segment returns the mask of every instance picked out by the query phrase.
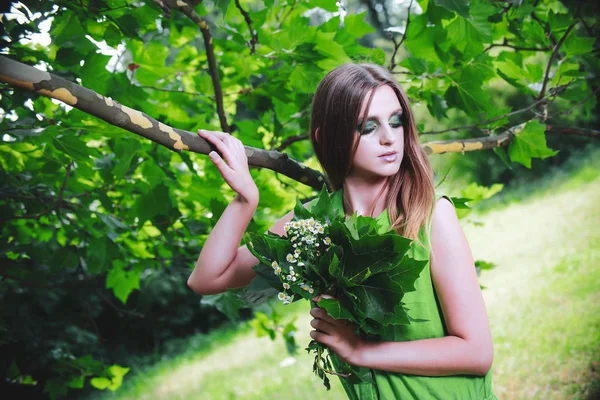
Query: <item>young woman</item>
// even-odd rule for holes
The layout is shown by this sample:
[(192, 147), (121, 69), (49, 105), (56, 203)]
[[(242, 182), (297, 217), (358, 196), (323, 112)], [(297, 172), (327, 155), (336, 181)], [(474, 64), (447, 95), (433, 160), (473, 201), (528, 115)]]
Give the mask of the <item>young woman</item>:
[[(387, 210), (384, 222), (398, 233), (415, 240), (413, 257), (430, 261), (415, 283), (416, 291), (406, 293), (403, 299), (412, 318), (428, 320), (390, 329), (377, 341), (365, 341), (343, 320), (335, 320), (323, 309), (316, 307), (309, 312), (313, 316), (311, 337), (329, 347), (343, 361), (372, 370), (376, 384), (350, 385), (341, 380), (350, 399), (443, 399), (484, 400), (497, 399), (492, 392), (491, 368), (493, 357), (493, 344), (486, 310), (469, 246), (449, 197), (435, 195), (432, 170), (419, 141), (414, 118), (406, 95), (393, 76), (380, 66), (369, 64), (345, 64), (333, 70), (321, 81), (313, 98), (310, 137), (316, 155), (334, 190), (341, 191), (340, 201), (346, 215), (358, 214), (375, 217)], [(223, 132), (200, 131), (199, 135), (214, 145), (224, 158), (214, 154), (210, 158), (237, 195), (224, 212), (205, 243), (187, 285), (200, 294), (211, 294), (246, 285), (256, 276), (251, 268), (259, 262), (244, 246), (237, 248), (258, 203), (258, 190), (249, 173), (243, 146), (239, 140)], [(281, 218), (269, 231), (284, 236), (283, 226), (293, 217), (293, 211)]]

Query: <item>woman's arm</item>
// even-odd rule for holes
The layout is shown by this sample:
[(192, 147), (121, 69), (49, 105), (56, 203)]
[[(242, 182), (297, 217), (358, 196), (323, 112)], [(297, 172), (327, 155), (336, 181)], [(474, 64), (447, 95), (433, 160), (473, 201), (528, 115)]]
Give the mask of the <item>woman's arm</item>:
[[(233, 201), (227, 207), (210, 233), (202, 248), (194, 268), (187, 282), (188, 286), (197, 293), (203, 295), (220, 293), (224, 292), (229, 288), (243, 287), (250, 283), (256, 275), (252, 268), (260, 262), (252, 254), (245, 245), (238, 248), (242, 237), (257, 207), (259, 199), (258, 189), (249, 172), (246, 155), (242, 142), (227, 133), (215, 131), (200, 131), (199, 135), (216, 147), (223, 156), (224, 160), (218, 155), (213, 155), (211, 159), (225, 180), (237, 194)], [(268, 230), (280, 236), (285, 236), (284, 225), (293, 218), (293, 211), (289, 211)], [(304, 206), (309, 207), (307, 202)]]
[[(462, 374), (485, 375), (491, 367), (493, 359), (493, 344), (485, 305), (478, 282), (470, 249), (452, 204), (447, 200), (442, 198), (437, 203), (432, 220), (432, 240), (431, 275), (441, 305), (449, 335), (445, 337), (401, 342), (378, 342), (359, 340), (351, 331), (344, 327), (343, 321), (335, 321), (319, 308), (311, 309), (311, 315), (325, 320), (328, 334), (313, 331), (310, 336), (325, 344), (349, 363), (364, 367), (407, 374), (434, 376), (442, 376)], [(310, 323), (317, 326), (322, 330), (322, 325)]]

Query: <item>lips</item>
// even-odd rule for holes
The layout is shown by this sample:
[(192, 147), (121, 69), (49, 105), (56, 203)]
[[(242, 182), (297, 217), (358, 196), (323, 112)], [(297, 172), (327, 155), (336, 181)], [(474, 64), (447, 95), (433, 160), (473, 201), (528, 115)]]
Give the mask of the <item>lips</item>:
[(398, 153), (394, 151), (390, 151), (380, 155), (379, 157), (381, 157), (393, 155), (397, 154)]

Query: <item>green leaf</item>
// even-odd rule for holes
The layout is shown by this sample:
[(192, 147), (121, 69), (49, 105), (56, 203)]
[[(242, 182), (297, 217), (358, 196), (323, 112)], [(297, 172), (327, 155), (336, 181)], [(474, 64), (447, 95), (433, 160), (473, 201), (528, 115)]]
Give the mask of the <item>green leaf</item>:
[(572, 30), (562, 46), (565, 51), (567, 56), (572, 56), (584, 54), (587, 54), (593, 51), (596, 39), (592, 37), (585, 37), (577, 36), (575, 30)]
[(447, 118), (447, 114), (448, 106), (446, 100), (440, 96), (436, 93), (432, 92), (426, 92), (424, 97), (427, 101), (427, 107), (432, 116), (438, 120), (438, 121)]
[(336, 3), (336, 0), (309, 0), (307, 5), (309, 8), (318, 7), (319, 7), (327, 11), (333, 12), (337, 12), (338, 11), (338, 7)]
[(346, 31), (356, 38), (360, 38), (365, 35), (376, 31), (372, 26), (365, 22), (365, 18), (367, 14), (366, 10), (362, 12), (363, 13), (352, 15), (349, 14), (344, 17), (344, 27)]
[(96, 388), (102, 390), (108, 389), (113, 392), (117, 390), (122, 384), (123, 378), (131, 369), (114, 364), (106, 369), (105, 374), (109, 376), (109, 378), (105, 377), (95, 377), (90, 380), (90, 384)]
[(331, 299), (323, 298), (318, 301), (318, 306), (326, 310), (329, 315), (335, 319), (347, 319), (352, 320), (354, 318), (348, 309), (341, 305), (338, 299)]
[(484, 91), (475, 79), (471, 80), (467, 78), (461, 78), (447, 90), (444, 96), (448, 104), (458, 108), (469, 114), (474, 114), (487, 111), (490, 103), (489, 95)]
[(434, 0), (435, 4), (453, 12), (465, 18), (469, 18), (469, 0)]
[(214, 0), (214, 3), (216, 7), (220, 9), (224, 16), (227, 12), (231, 0)]
[(75, 135), (69, 135), (61, 136), (57, 135), (53, 137), (53, 143), (56, 148), (66, 153), (74, 159), (74, 160), (89, 163), (93, 161), (91, 157), (97, 157), (100, 155), (96, 149), (87, 146), (85, 142)]
[(333, 40), (335, 35), (333, 32), (329, 33), (321, 32), (317, 32), (315, 38), (315, 50), (321, 54), (329, 59), (342, 62), (348, 60), (348, 58), (342, 46)]
[(112, 289), (115, 296), (125, 305), (129, 296), (129, 295), (134, 289), (138, 289), (140, 288), (139, 284), (140, 272), (135, 270), (125, 271), (123, 268), (126, 264), (120, 260), (116, 260), (113, 265), (106, 278), (106, 288)]
[(80, 77), (82, 80), (82, 85), (87, 88), (95, 91), (101, 94), (105, 94), (109, 92), (110, 72), (105, 68), (112, 56), (106, 56), (102, 54), (97, 53), (89, 55), (85, 58), (85, 63), (80, 70)]
[(221, 312), (227, 316), (231, 321), (235, 321), (239, 316), (239, 310), (243, 307), (243, 303), (239, 297), (233, 292), (226, 292), (213, 295), (204, 295), (201, 300), (201, 304), (215, 307)]
[(529, 121), (521, 131), (516, 133), (509, 149), (509, 154), (512, 161), (520, 163), (528, 168), (531, 168), (531, 158), (539, 158), (544, 159), (548, 157), (556, 155), (559, 152), (548, 148), (546, 144), (545, 132), (546, 126), (537, 121)]

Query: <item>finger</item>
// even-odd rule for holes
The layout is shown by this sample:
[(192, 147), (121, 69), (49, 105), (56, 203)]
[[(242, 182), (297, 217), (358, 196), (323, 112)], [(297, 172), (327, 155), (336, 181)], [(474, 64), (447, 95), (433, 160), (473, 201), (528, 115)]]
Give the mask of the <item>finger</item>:
[(202, 129), (198, 129), (198, 133), (208, 137), (214, 137), (220, 139), (221, 141), (228, 137), (231, 137), (231, 135), (225, 132), (218, 131), (214, 131)]
[(229, 175), (232, 171), (232, 170), (225, 162), (216, 151), (212, 151), (208, 154), (210, 159), (219, 171), (225, 180), (228, 180)]
[(329, 334), (336, 328), (330, 323), (320, 319), (312, 319), (310, 323), (311, 326), (322, 332)]
[(331, 324), (336, 325), (339, 321), (335, 319), (329, 315), (326, 311), (326, 310), (319, 308), (314, 308), (312, 309), (311, 309), (310, 313), (313, 317), (321, 319), (326, 321)]
[(237, 170), (238, 165), (236, 161), (240, 161), (242, 164), (247, 165), (247, 160), (244, 147), (240, 140), (227, 134), (221, 139), (218, 134), (223, 134), (223, 132), (199, 130), (198, 135), (214, 145), (225, 160), (230, 168)]
[(328, 346), (331, 346), (332, 342), (332, 337), (329, 335), (320, 332), (314, 331), (310, 331), (310, 336), (316, 341)]
[(218, 159), (224, 159), (227, 163), (230, 168), (232, 165), (232, 160), (231, 151), (226, 143), (213, 136), (207, 135), (203, 136), (199, 134), (203, 138), (208, 142), (213, 144), (217, 149), (220, 154), (218, 158), (210, 159), (214, 161)]

